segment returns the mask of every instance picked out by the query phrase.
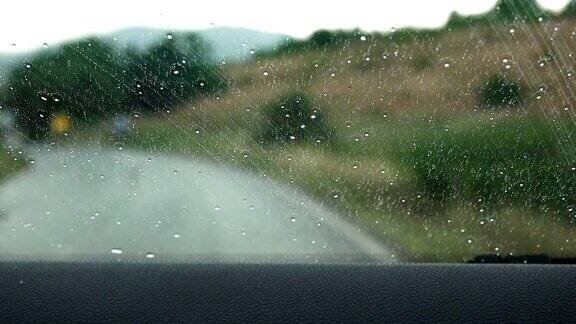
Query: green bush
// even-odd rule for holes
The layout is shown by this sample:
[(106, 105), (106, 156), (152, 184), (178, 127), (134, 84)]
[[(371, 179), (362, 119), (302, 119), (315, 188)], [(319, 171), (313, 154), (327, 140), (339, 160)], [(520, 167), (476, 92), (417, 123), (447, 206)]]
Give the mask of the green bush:
[[(572, 161), (566, 158), (565, 153), (571, 148), (556, 137), (554, 128), (560, 125), (549, 125), (552, 121), (537, 117), (518, 117), (496, 122), (478, 121), (464, 127), (446, 128), (442, 125), (415, 127), (412, 131), (416, 145), (411, 147), (399, 147), (400, 163), (414, 174), (418, 187), (423, 189), (427, 196), (446, 204), (461, 202), (503, 208), (512, 205), (567, 213), (576, 202), (576, 178)], [(564, 124), (568, 136), (576, 135), (576, 126)]]
[(433, 60), (428, 56), (426, 55), (422, 55), (417, 57), (413, 60), (413, 64), (414, 68), (418, 71), (421, 71), (426, 69), (432, 67), (434, 64)]
[(524, 101), (524, 88), (520, 82), (508, 79), (508, 78), (501, 74), (496, 74), (489, 78), (488, 81), (483, 84), (479, 92), (479, 101), (481, 105), (491, 107), (497, 107), (516, 106), (520, 104)]
[(226, 89), (226, 80), (209, 59), (209, 49), (194, 33), (177, 33), (165, 38), (162, 42), (144, 51), (127, 50), (123, 51), (114, 47), (103, 39), (95, 37), (65, 43), (55, 48), (38, 51), (26, 62), (16, 66), (10, 71), (6, 85), (0, 91), (0, 105), (11, 108), (14, 112), (17, 124), (30, 139), (43, 138), (49, 131), (49, 121), (51, 116), (61, 113), (68, 115), (76, 124), (91, 123), (113, 116), (119, 112), (142, 111), (161, 112), (167, 108), (195, 98), (201, 95)]
[(278, 142), (285, 143), (289, 142), (316, 141), (324, 142), (329, 139), (329, 130), (325, 119), (319, 110), (313, 109), (310, 101), (304, 93), (297, 91), (280, 97), (274, 100), (263, 107), (264, 116), (264, 120), (263, 124), (256, 135), (259, 142), (264, 144)]

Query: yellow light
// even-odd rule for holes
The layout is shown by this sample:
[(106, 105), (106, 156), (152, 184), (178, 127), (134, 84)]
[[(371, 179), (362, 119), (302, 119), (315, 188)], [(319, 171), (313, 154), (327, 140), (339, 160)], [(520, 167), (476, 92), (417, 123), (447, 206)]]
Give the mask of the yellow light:
[(64, 133), (70, 129), (71, 122), (70, 118), (67, 114), (62, 112), (63, 113), (57, 113), (52, 116), (50, 122), (50, 128), (53, 133), (58, 134)]

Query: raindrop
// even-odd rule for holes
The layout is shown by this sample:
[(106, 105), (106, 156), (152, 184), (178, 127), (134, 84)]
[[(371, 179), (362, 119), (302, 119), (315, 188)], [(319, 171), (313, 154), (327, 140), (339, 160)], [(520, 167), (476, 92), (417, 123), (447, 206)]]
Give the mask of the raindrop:
[(113, 254), (119, 255), (123, 253), (124, 252), (120, 249), (114, 248), (115, 249), (111, 249), (110, 252)]
[(166, 37), (168, 39), (173, 39), (173, 36), (171, 34), (167, 34)]
[(290, 220), (290, 222), (296, 222), (296, 218), (295, 217), (291, 217)]
[(220, 206), (216, 206), (215, 205), (214, 210), (217, 211), (221, 210), (221, 207)]
[(153, 253), (152, 253), (148, 252), (150, 253), (146, 253), (146, 258), (150, 259), (155, 258), (156, 255)]
[(366, 36), (362, 35), (360, 38), (361, 41), (366, 41), (367, 40)]

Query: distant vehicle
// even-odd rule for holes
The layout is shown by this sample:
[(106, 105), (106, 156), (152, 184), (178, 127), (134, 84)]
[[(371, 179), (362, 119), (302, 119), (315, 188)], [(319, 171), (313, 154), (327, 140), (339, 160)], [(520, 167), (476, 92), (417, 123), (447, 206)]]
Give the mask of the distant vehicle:
[(119, 115), (113, 118), (113, 132), (118, 135), (122, 135), (126, 134), (130, 131), (131, 127), (131, 120), (129, 116), (124, 114), (123, 115)]

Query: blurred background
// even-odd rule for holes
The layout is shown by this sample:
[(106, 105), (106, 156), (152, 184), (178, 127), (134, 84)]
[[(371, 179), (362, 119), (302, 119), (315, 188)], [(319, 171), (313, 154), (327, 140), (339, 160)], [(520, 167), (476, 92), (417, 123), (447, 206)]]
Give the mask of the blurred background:
[[(133, 199), (132, 188), (144, 177), (153, 188), (157, 178), (186, 174), (165, 162), (163, 176), (144, 172), (136, 166), (123, 173), (130, 179), (123, 184), (111, 165), (141, 160), (144, 166), (157, 156), (175, 156), (190, 163), (196, 177), (196, 163), (209, 163), (208, 170), (221, 167), (293, 188), (318, 204), (333, 211), (388, 247), (387, 253), (406, 261), (462, 262), (478, 254), (533, 254), (574, 255), (576, 251), (576, 123), (575, 100), (576, 1), (499, 0), (481, 2), (410, 2), (331, 7), (326, 3), (287, 3), (278, 8), (286, 13), (279, 18), (263, 13), (235, 4), (204, 4), (186, 11), (174, 2), (172, 9), (117, 7), (112, 4), (55, 9), (19, 8), (20, 4), (7, 5), (31, 16), (19, 23), (17, 14), (6, 22), (14, 32), (3, 35), (0, 59), (0, 182), (0, 226), (5, 227), (4, 244), (25, 238), (62, 250), (62, 232), (47, 232), (47, 241), (39, 238), (42, 228), (66, 227), (66, 233), (81, 231), (61, 219), (70, 214), (85, 226), (102, 214), (111, 214), (110, 227), (123, 224), (122, 208), (108, 200), (119, 191)], [(267, 225), (233, 227), (238, 240), (254, 232), (284, 236), (285, 231)], [(159, 201), (179, 211), (190, 208), (188, 200), (169, 198)], [(110, 178), (119, 180), (94, 189), (79, 179), (89, 175), (91, 182)], [(192, 187), (162, 185), (175, 197)], [(209, 211), (225, 210), (225, 199), (217, 196)], [(306, 234), (307, 245), (320, 243), (323, 234)], [(133, 239), (106, 249), (118, 255)], [(297, 212), (285, 219), (287, 225), (308, 214)], [(212, 218), (195, 223), (199, 231), (213, 222)], [(149, 248), (137, 250), (150, 258), (156, 254)], [(108, 162), (94, 166), (97, 152)], [(200, 220), (206, 212), (199, 209), (190, 216)], [(274, 215), (278, 207), (270, 207), (261, 215)], [(286, 241), (296, 241), (298, 234), (286, 234)], [(134, 220), (131, 233), (143, 225)], [(184, 234), (170, 231), (170, 240)], [(281, 245), (274, 253), (289, 253)], [(116, 158), (118, 152), (135, 152)], [(214, 173), (198, 171), (204, 178)], [(324, 220), (314, 216), (314, 226)], [(300, 198), (287, 203), (298, 205)]]

